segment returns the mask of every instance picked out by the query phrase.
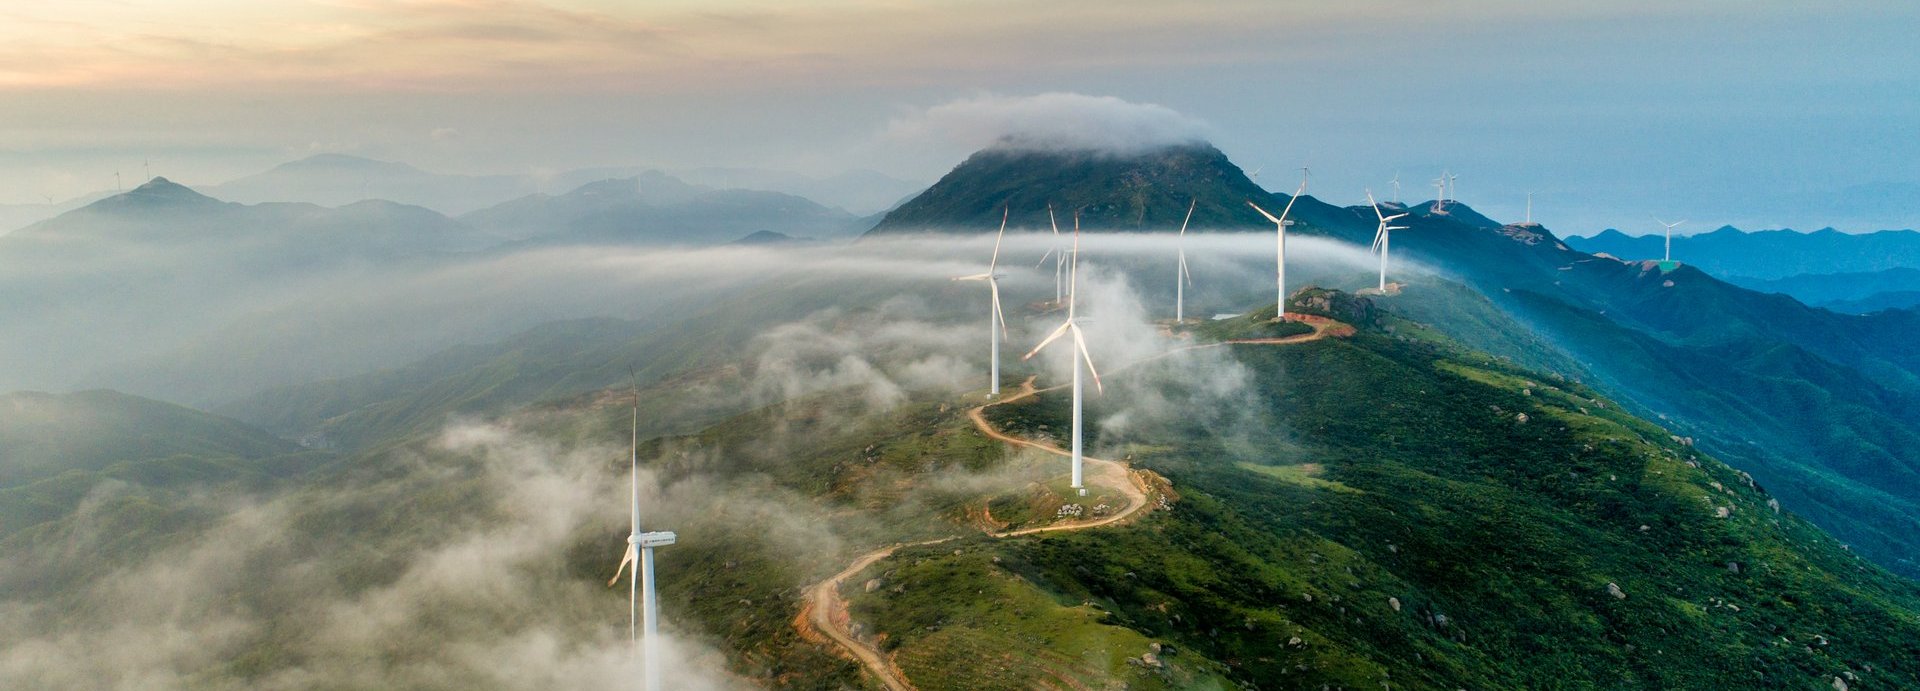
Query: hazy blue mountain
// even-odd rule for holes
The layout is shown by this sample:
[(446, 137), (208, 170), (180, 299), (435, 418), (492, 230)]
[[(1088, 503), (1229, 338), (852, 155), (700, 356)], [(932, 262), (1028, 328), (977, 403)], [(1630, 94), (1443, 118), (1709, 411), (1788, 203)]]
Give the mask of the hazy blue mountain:
[(1912, 310), (1920, 307), (1920, 291), (1912, 290), (1898, 290), (1875, 293), (1859, 298), (1833, 301), (1822, 303), (1821, 307), (1834, 311), (1851, 314), (1865, 314), (1893, 309)]
[(750, 168), (698, 168), (673, 171), (673, 175), (691, 183), (721, 189), (743, 189), (779, 192), (806, 198), (830, 207), (836, 207), (858, 215), (868, 215), (888, 210), (904, 197), (917, 193), (925, 188), (925, 184), (898, 179), (873, 170), (858, 169), (822, 177), (810, 176), (792, 172)]
[(245, 203), (304, 202), (327, 206), (340, 206), (370, 199), (382, 199), (429, 208), (450, 215), (465, 213), (540, 190), (539, 181), (527, 175), (464, 175), (432, 173), (404, 163), (377, 160), (342, 154), (321, 154), (283, 164), (256, 174), (201, 188), (210, 195)]
[(514, 199), (463, 215), (460, 220), (472, 227), (505, 237), (519, 240), (566, 232), (582, 220), (604, 213), (618, 213), (638, 207), (671, 207), (688, 203), (713, 190), (688, 184), (658, 171), (647, 171), (631, 177), (591, 181), (558, 196), (538, 193)]
[(798, 237), (829, 238), (854, 234), (860, 231), (862, 220), (842, 210), (827, 208), (806, 199), (774, 192), (732, 189), (718, 190), (687, 184), (662, 173), (652, 172), (637, 177), (593, 182), (561, 195), (531, 195), (462, 216), (461, 221), (478, 229), (543, 245), (574, 244), (700, 245), (726, 243), (758, 230), (770, 230)]
[(241, 204), (216, 200), (159, 177), (137, 188), (0, 237), (0, 263), (10, 268), (0, 276), (0, 326), (10, 337), (0, 340), (0, 356), (15, 364), (0, 388), (70, 388), (105, 364), (164, 351), (292, 294), (304, 293), (315, 281), (418, 264), (497, 243), (497, 239), (423, 208), (382, 201), (360, 202), (333, 209), (304, 203)]
[[(1920, 233), (1912, 230), (1884, 230), (1872, 233), (1850, 234), (1828, 228), (1808, 233), (1791, 230), (1742, 231), (1727, 225), (1707, 233), (1673, 237), (1673, 259), (1696, 266), (1717, 276), (1759, 279), (1778, 279), (1796, 275), (1874, 272), (1895, 268), (1920, 268)], [(1658, 234), (1630, 236), (1611, 228), (1591, 237), (1572, 237), (1567, 240), (1571, 246), (1584, 252), (1609, 254), (1626, 260), (1662, 258), (1664, 238)]]
[(1859, 314), (1891, 308), (1902, 308), (1920, 305), (1920, 268), (1900, 267), (1881, 271), (1842, 273), (1802, 274), (1776, 279), (1760, 279), (1742, 276), (1725, 277), (1729, 282), (1761, 292), (1788, 294), (1808, 304), (1846, 313)]

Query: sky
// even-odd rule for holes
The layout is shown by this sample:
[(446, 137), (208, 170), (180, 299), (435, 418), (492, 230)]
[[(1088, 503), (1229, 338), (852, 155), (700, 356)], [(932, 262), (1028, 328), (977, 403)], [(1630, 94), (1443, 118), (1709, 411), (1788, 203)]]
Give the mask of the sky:
[(1833, 226), (1850, 231), (1920, 226), (1920, 55), (1909, 34), (1920, 22), (1916, 3), (1688, 2), (1541, 3), (1509, 0), (1309, 2), (827, 0), (823, 2), (580, 0), (79, 0), (0, 7), (0, 203), (36, 203), (113, 188), (116, 169), (129, 186), (148, 171), (190, 184), (215, 184), (318, 152), (349, 153), (453, 173), (525, 173), (600, 166), (757, 167), (824, 175), (860, 168), (930, 183), (980, 144), (980, 123), (943, 117), (960, 108), (1069, 94), (1163, 110), (1201, 132), (1271, 189), (1291, 189), (1288, 168), (1313, 167), (1313, 195), (1352, 204), (1399, 173), (1403, 197), (1431, 198), (1428, 182), (1446, 168), (1458, 175), (1457, 197), (1497, 218), (1518, 220), (1532, 191), (1535, 219), (1563, 234), (1658, 230), (1650, 215), (1690, 220), (1681, 230)]

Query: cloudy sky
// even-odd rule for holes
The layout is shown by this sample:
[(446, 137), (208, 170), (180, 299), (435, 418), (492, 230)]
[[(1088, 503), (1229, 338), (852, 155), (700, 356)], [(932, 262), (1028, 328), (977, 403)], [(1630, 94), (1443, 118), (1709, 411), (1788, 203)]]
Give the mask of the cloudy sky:
[[(1350, 204), (1399, 173), (1404, 197), (1432, 197), (1429, 181), (1444, 167), (1458, 173), (1461, 199), (1498, 217), (1518, 218), (1528, 190), (1536, 193), (1536, 218), (1567, 234), (1614, 226), (1645, 233), (1654, 214), (1692, 219), (1685, 229), (1835, 225), (1847, 231), (1920, 225), (1920, 53), (1909, 34), (1920, 22), (1920, 6), (1910, 2), (1617, 1), (1589, 7), (1515, 0), (1181, 3), (1087, 0), (1057, 2), (857, 0), (793, 3), (711, 0), (73, 0), (0, 7), (0, 203), (36, 202), (111, 188), (115, 169), (132, 181), (144, 168), (192, 184), (213, 184), (320, 151), (407, 161), (437, 172), (525, 172), (608, 165), (749, 166), (828, 174), (861, 167), (929, 183), (996, 128), (1089, 130), (1171, 126), (1201, 132), (1272, 188), (1292, 187), (1289, 168), (1312, 165), (1316, 195)], [(1081, 94), (1112, 109), (1062, 114), (1034, 104), (1048, 94)]]

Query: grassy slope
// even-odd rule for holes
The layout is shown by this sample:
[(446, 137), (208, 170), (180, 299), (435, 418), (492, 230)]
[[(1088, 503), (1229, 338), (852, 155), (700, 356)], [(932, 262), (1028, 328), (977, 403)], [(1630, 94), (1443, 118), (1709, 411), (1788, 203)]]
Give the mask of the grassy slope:
[[(1207, 430), (1168, 428), (1166, 445), (1135, 449), (1137, 463), (1170, 476), (1184, 499), (1134, 527), (1053, 535), (993, 545), (1001, 564), (987, 569), (976, 556), (921, 557), (895, 574), (907, 593), (934, 587), (946, 593), (864, 603), (870, 622), (941, 622), (969, 633), (898, 632), (901, 663), (954, 656), (981, 628), (1007, 637), (1061, 618), (1057, 611), (1007, 624), (985, 624), (975, 599), (988, 592), (1023, 607), (1010, 573), (1066, 609), (1089, 601), (1105, 626), (1118, 625), (1226, 665), (1235, 680), (1275, 688), (1394, 685), (1421, 688), (1705, 687), (1728, 684), (1815, 689), (1848, 670), (1889, 685), (1920, 684), (1920, 589), (1864, 562), (1796, 516), (1774, 514), (1767, 494), (1734, 471), (1572, 384), (1552, 382), (1483, 356), (1365, 331), (1354, 339), (1288, 347), (1238, 346), (1235, 352), (1255, 370), (1270, 424), (1252, 444), (1231, 444)], [(1017, 427), (1058, 416), (1009, 410), (996, 416)], [(1071, 658), (1086, 645), (1084, 631), (1050, 652)], [(1058, 396), (1031, 404), (1038, 409), (1064, 405)]]
[[(197, 488), (232, 483), (255, 488), (327, 462), (328, 454), (309, 451), (237, 421), (170, 404), (105, 390), (56, 395), (26, 392), (0, 395), (0, 496), (0, 537), (8, 537), (66, 516), (104, 485), (112, 487), (100, 500), (118, 503), (130, 511), (166, 513), (166, 499)], [(132, 527), (130, 533), (145, 533), (151, 527)]]

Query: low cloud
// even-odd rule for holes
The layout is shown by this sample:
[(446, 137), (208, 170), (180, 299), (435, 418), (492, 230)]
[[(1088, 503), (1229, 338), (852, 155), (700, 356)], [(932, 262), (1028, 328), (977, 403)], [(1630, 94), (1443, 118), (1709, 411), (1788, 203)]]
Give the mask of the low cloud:
[(1018, 97), (986, 95), (949, 102), (893, 120), (882, 137), (888, 140), (973, 150), (994, 146), (1047, 150), (1090, 150), (1126, 154), (1162, 147), (1206, 141), (1209, 129), (1205, 123), (1160, 105), (1136, 103), (1109, 96), (1092, 96), (1065, 91)]

